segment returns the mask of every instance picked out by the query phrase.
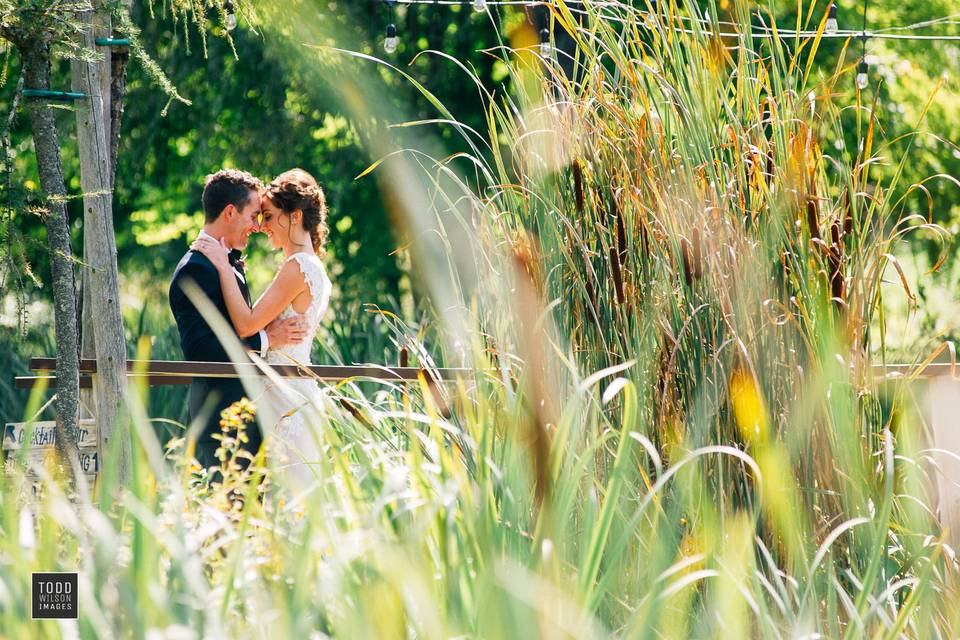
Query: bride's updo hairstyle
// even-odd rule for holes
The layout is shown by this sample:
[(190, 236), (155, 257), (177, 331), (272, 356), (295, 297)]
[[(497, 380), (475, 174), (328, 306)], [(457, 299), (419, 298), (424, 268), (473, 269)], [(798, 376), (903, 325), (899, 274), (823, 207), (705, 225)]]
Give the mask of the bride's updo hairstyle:
[(314, 250), (322, 258), (325, 254), (323, 247), (327, 239), (329, 230), (326, 221), (327, 208), (324, 193), (315, 179), (303, 169), (293, 168), (279, 175), (266, 186), (264, 194), (279, 208), (288, 215), (299, 208), (303, 213), (302, 226), (309, 232)]

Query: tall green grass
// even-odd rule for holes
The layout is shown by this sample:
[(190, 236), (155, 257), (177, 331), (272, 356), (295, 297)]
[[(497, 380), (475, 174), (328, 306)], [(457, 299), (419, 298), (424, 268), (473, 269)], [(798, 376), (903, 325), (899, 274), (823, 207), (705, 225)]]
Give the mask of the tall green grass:
[[(834, 98), (853, 91), (850, 63), (828, 76), (812, 72), (817, 43), (754, 39), (744, 4), (731, 15), (740, 37), (715, 39), (698, 26), (696, 6), (661, 2), (654, 16), (624, 7), (590, 9), (585, 19), (558, 2), (552, 19), (576, 36), (582, 75), (571, 82), (551, 57), (540, 57), (535, 34), (521, 26), (496, 50), (513, 75), (509, 95), (476, 86), (488, 112), (486, 131), (470, 132), (420, 84), (437, 115), (367, 135), (378, 183), (395, 207), (396, 232), (408, 241), (434, 326), (416, 332), (396, 322), (397, 334), (421, 365), (467, 366), (471, 373), (445, 387), (350, 381), (326, 388), (313, 407), (323, 457), (312, 461), (319, 485), (307, 496), (291, 496), (270, 466), (230, 472), (217, 482), (162, 461), (139, 392), (129, 398), (137, 452), (133, 485), (114, 503), (67, 502), (54, 484), (36, 510), (23, 507), (9, 488), (2, 493), (0, 627), (9, 637), (67, 636), (70, 624), (26, 622), (30, 570), (81, 570), (81, 635), (152, 637), (601, 637), (953, 637), (956, 633), (956, 561), (935, 514), (929, 437), (908, 385), (875, 380), (870, 350), (883, 353), (883, 336), (875, 334), (889, 256), (909, 225), (896, 163), (873, 123), (870, 97), (856, 94), (848, 118)], [(377, 72), (404, 75), (399, 66), (324, 47), (306, 60), (296, 44), (324, 44), (326, 35), (298, 2), (262, 6), (266, 35), (337, 86), (358, 122), (379, 121)], [(447, 156), (425, 131), (448, 126), (463, 134), (465, 152)], [(862, 148), (829, 152), (841, 126), (858, 126)], [(244, 474), (269, 478), (262, 502)], [(242, 414), (225, 419), (227, 455)], [(109, 470), (99, 495), (110, 497)], [(887, 163), (881, 183), (872, 164)], [(168, 455), (182, 458), (181, 442)]]

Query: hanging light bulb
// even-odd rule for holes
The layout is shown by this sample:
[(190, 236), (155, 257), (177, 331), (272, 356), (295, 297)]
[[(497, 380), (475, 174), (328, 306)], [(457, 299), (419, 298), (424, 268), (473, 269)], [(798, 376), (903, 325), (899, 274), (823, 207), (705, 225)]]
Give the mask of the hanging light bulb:
[(869, 84), (868, 69), (868, 65), (864, 58), (857, 65), (856, 85), (859, 90), (865, 90)]
[(233, 4), (231, 0), (225, 0), (224, 5), (225, 16), (224, 23), (225, 28), (229, 31), (233, 31), (237, 27), (238, 21), (237, 17), (235, 14)]
[(398, 44), (398, 40), (396, 26), (392, 23), (387, 26), (386, 35), (383, 45), (386, 53), (391, 54), (396, 51)]
[(550, 33), (548, 29), (545, 28), (540, 31), (540, 52), (541, 56), (545, 58), (550, 57), (552, 49), (550, 42)]
[(484, 12), (487, 8), (487, 4), (486, 0), (472, 0), (472, 7), (474, 11), (479, 13)]
[(825, 27), (825, 31), (832, 34), (837, 32), (839, 28), (837, 17), (837, 7), (835, 3), (831, 3), (828, 13), (828, 18)]

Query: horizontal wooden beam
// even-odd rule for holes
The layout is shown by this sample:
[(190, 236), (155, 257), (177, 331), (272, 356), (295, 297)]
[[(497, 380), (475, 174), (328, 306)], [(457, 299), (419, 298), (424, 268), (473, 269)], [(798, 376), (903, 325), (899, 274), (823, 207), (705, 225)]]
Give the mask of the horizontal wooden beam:
[[(176, 386), (189, 385), (194, 378), (237, 378), (243, 375), (263, 375), (263, 371), (255, 363), (241, 363), (128, 360), (127, 365), (128, 377), (131, 381), (144, 382), (149, 386)], [(374, 365), (320, 365), (300, 366), (292, 365), (267, 365), (279, 376), (289, 378), (311, 377), (326, 381), (338, 381), (355, 378), (367, 378), (387, 380), (403, 383), (416, 381), (422, 369), (414, 367), (390, 367)], [(949, 363), (931, 363), (919, 370), (918, 365), (904, 364), (872, 365), (874, 376), (888, 380), (907, 377), (926, 379), (948, 376), (960, 377), (960, 367)], [(56, 388), (56, 358), (36, 357), (30, 359), (30, 369), (41, 372), (49, 372), (53, 375), (19, 376), (14, 379), (14, 387), (18, 389), (31, 389), (44, 381), (51, 390)], [(474, 370), (462, 368), (423, 369), (428, 380), (440, 381), (473, 376)], [(96, 373), (97, 365), (95, 359), (82, 359), (80, 363), (80, 388), (87, 389), (92, 388), (92, 376)]]
[[(259, 366), (253, 363), (239, 363), (150, 360), (127, 360), (127, 374), (148, 377), (148, 381), (171, 385), (186, 384), (194, 377), (238, 377), (245, 373), (262, 374)], [(316, 377), (322, 380), (336, 381), (350, 378), (361, 377), (405, 381), (417, 380), (421, 369), (407, 366), (391, 367), (376, 365), (317, 365), (303, 366), (291, 365), (269, 365), (273, 371), (282, 377)], [(911, 376), (921, 378), (929, 378), (951, 375), (960, 378), (960, 364), (942, 363), (931, 363), (920, 369), (914, 364), (874, 364), (872, 368), (875, 376), (891, 378)], [(424, 370), (426, 377), (442, 380), (449, 380), (474, 375), (475, 370), (464, 368), (433, 368)], [(30, 359), (30, 370), (42, 372), (56, 372), (56, 359), (51, 357), (35, 357)], [(96, 359), (81, 359), (80, 364), (81, 377), (97, 373)], [(44, 376), (52, 380), (54, 376)]]
[(873, 364), (873, 372), (875, 376), (893, 379), (907, 377), (913, 377), (923, 379), (943, 377), (943, 376), (960, 377), (960, 364), (942, 363), (931, 363), (921, 368), (915, 364)]
[[(303, 366), (291, 364), (287, 365), (266, 365), (279, 376), (296, 378), (311, 377), (327, 381), (337, 381), (355, 378), (369, 378), (407, 382), (416, 381), (422, 373), (427, 379), (448, 380), (474, 375), (474, 370), (463, 368), (446, 368), (422, 370), (416, 367), (390, 367), (375, 365), (317, 365)], [(236, 378), (245, 375), (264, 375), (260, 365), (252, 363), (242, 363), (127, 360), (128, 375), (132, 377), (146, 377), (149, 384), (162, 384), (167, 385), (188, 384), (192, 378), (202, 377), (217, 378)], [(35, 371), (46, 372), (56, 372), (56, 358), (37, 357), (30, 360), (30, 368)], [(82, 376), (94, 375), (97, 370), (96, 359), (82, 359), (79, 364)], [(31, 377), (22, 377), (24, 384), (32, 384), (25, 382)]]

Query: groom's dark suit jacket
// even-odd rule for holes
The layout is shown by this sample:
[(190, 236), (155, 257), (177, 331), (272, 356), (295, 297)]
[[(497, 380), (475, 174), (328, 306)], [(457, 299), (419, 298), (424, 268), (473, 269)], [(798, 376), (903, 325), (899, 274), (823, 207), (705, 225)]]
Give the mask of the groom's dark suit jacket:
[[(182, 289), (182, 283), (189, 279), (203, 292), (229, 324), (229, 316), (216, 267), (203, 254), (189, 250), (180, 261), (174, 273), (169, 290), (169, 302), (179, 330), (181, 346), (184, 358), (189, 361), (230, 362), (229, 358), (218, 337)], [(193, 379), (190, 391), (190, 415), (192, 420), (206, 410), (212, 410), (204, 430), (197, 442), (196, 457), (205, 467), (217, 463), (214, 454), (219, 442), (210, 437), (220, 432), (219, 423), (221, 411), (245, 395), (240, 379), (234, 378), (200, 378)], [(255, 454), (261, 443), (259, 428), (254, 424), (246, 427), (250, 440), (246, 448)], [(249, 349), (260, 350), (260, 336), (256, 334), (242, 341)], [(249, 292), (245, 281), (238, 277), (237, 281), (246, 300), (250, 304)], [(243, 274), (242, 267), (234, 267)]]

